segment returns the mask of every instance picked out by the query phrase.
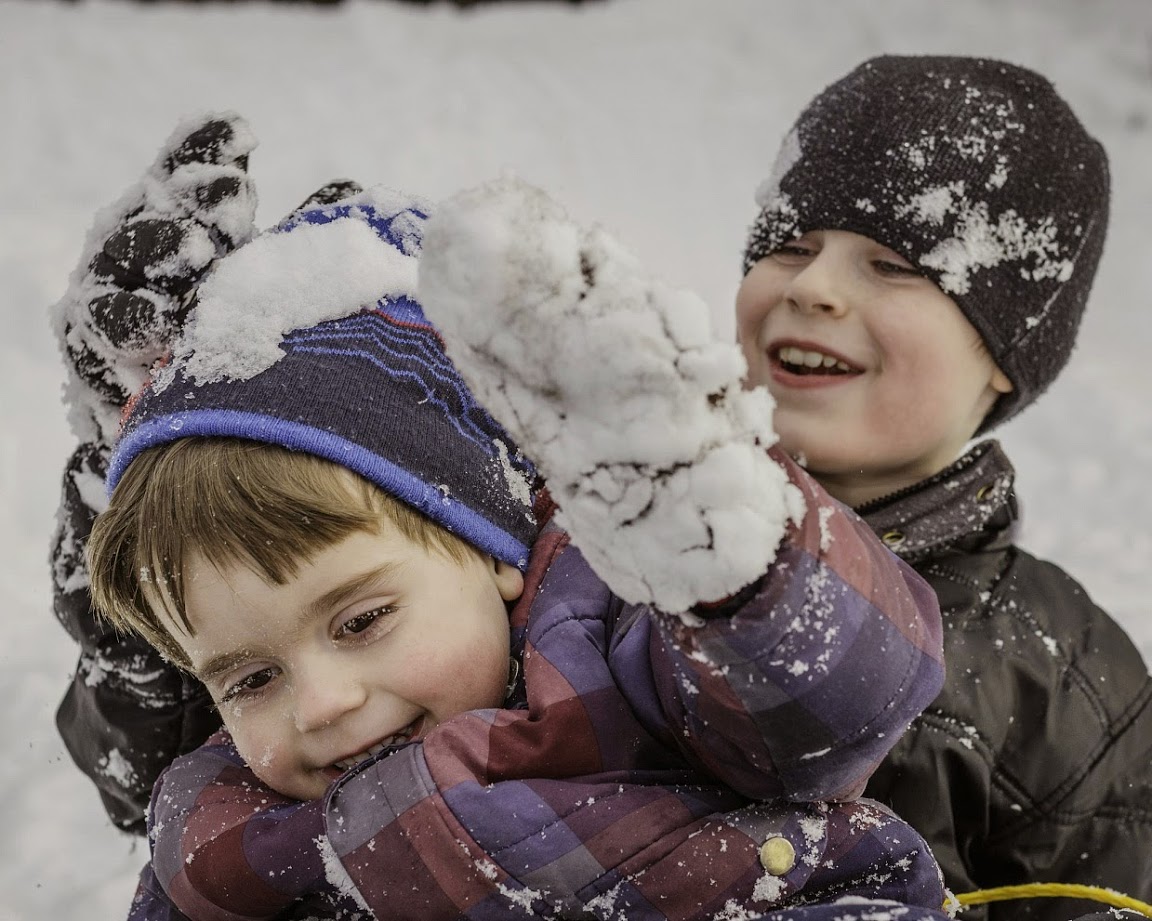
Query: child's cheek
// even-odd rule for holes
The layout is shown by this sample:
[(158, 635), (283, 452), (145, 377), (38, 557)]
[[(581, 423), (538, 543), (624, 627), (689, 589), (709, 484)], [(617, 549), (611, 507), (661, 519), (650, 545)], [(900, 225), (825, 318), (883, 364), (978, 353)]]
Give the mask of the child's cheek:
[(258, 732), (253, 732), (252, 719), (245, 719), (245, 706), (241, 703), (233, 703), (221, 708), (221, 714), (225, 727), (231, 735), (239, 753), (249, 767), (264, 783), (273, 786), (279, 763), (279, 747), (274, 740)]
[(250, 741), (244, 745), (237, 739), (237, 747), (248, 766), (260, 781), (275, 790), (281, 790), (284, 785), (283, 773), (285, 764), (282, 752), (278, 746), (268, 741)]

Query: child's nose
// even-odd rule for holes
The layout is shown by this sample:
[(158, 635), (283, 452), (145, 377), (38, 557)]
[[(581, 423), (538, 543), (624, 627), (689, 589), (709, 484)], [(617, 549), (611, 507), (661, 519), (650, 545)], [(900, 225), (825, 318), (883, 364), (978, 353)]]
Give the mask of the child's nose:
[(302, 733), (312, 732), (332, 725), (364, 704), (367, 698), (366, 688), (355, 673), (346, 669), (321, 667), (297, 674), (294, 684), (295, 700), (295, 719), (297, 730)]
[(820, 313), (835, 317), (843, 316), (848, 310), (848, 290), (843, 271), (833, 254), (821, 252), (792, 277), (791, 282), (785, 294), (786, 301), (795, 308), (805, 313)]

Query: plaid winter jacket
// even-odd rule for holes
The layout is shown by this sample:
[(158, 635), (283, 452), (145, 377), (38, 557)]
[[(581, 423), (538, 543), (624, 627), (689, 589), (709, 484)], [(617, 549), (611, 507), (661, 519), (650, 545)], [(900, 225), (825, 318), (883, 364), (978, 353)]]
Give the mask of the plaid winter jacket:
[[(995, 441), (985, 441), (936, 477), (859, 509), (871, 526), (935, 588), (942, 608), (947, 679), (944, 690), (898, 742), (872, 778), (866, 793), (891, 805), (928, 840), (953, 892), (1032, 882), (1085, 883), (1109, 888), (1152, 901), (1152, 682), (1141, 656), (1123, 630), (1060, 568), (1031, 556), (1012, 542), (1016, 511), (1012, 466)], [(964, 918), (978, 921), (985, 914), (994, 921), (1063, 921), (1093, 910), (1093, 903), (1037, 897), (965, 911)]]
[[(340, 917), (489, 919), (519, 917), (660, 919), (755, 918), (788, 906), (813, 918), (839, 897), (890, 899), (912, 907), (909, 918), (941, 917), (943, 891), (936, 863), (920, 837), (883, 807), (855, 799), (876, 764), (943, 683), (938, 613), (931, 591), (856, 518), (782, 457), (805, 496), (809, 512), (791, 530), (768, 574), (737, 596), (685, 620), (624, 603), (609, 592), (561, 530), (547, 525), (533, 549), (524, 594), (512, 611), (515, 651), (524, 661), (519, 707), (466, 713), (437, 726), (421, 741), (385, 751), (336, 780), (324, 799), (302, 803), (274, 794), (248, 770), (223, 732), (170, 767), (155, 788), (150, 813), (152, 856), (133, 907), (133, 920)], [(852, 907), (840, 905), (837, 917), (852, 917)]]

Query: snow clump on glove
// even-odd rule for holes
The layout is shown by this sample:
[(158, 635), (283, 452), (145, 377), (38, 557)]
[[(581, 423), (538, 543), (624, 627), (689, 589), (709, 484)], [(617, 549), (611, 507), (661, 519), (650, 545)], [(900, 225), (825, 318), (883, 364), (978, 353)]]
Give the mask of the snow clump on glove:
[(707, 306), (691, 292), (670, 289), (648, 278), (635, 259), (601, 229), (582, 230), (543, 192), (511, 178), (462, 193), (439, 207), (428, 222), (419, 270), (419, 300), (446, 340), (448, 352), (479, 400), (506, 428), (541, 471), (560, 510), (558, 520), (606, 584), (622, 599), (677, 613), (733, 594), (766, 573), (790, 520), (804, 514), (799, 493), (765, 450), (777, 440), (771, 426), (773, 403), (766, 389), (742, 389), (746, 364), (737, 346), (714, 340)]

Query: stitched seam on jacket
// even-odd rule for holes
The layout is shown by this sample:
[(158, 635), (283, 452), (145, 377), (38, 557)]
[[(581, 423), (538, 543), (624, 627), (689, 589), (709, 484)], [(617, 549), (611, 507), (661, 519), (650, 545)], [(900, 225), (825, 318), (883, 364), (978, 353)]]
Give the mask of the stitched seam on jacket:
[[(1148, 681), (1142, 692), (1114, 723), (1108, 726), (1108, 737), (1098, 748), (1083, 770), (1079, 773), (1075, 784), (1066, 783), (1057, 788), (1061, 793), (1061, 799), (1066, 799), (1074, 789), (1085, 782), (1110, 748), (1117, 744), (1143, 711), (1152, 705), (1152, 681)], [(1021, 816), (1020, 821), (1009, 825), (1000, 835), (990, 836), (989, 841), (1000, 840), (1046, 817), (1065, 817), (1064, 822), (1069, 823), (1108, 811), (1108, 807), (1090, 809), (1079, 812), (1051, 808), (1041, 811), (1041, 803), (1037, 802), (1031, 807), (1033, 814)], [(1139, 820), (1152, 822), (1152, 810), (1143, 810), (1144, 814), (1139, 816)], [(1054, 792), (1040, 802), (1056, 799)], [(1123, 807), (1111, 807), (1113, 811), (1123, 811)], [(1136, 814), (1128, 813), (1134, 819)]]
[[(1100, 719), (1098, 723), (1101, 737), (1077, 770), (1067, 775), (1062, 782), (1041, 798), (1036, 798), (1022, 781), (999, 760), (994, 766), (991, 781), (994, 788), (1003, 795), (1022, 804), (1025, 810), (1038, 815), (1051, 810), (1044, 805), (1062, 801), (1089, 776), (1093, 768), (1103, 756), (1113, 739), (1106, 720)], [(1099, 718), (1101, 712), (1090, 695), (1085, 695), (1089, 704), (1096, 710)], [(1022, 814), (1020, 824), (1026, 824), (1032, 819)], [(1079, 674), (1076, 670), (1069, 668), (1066, 673), (1075, 676)]]
[[(1096, 715), (1101, 737), (1079, 769), (1068, 775), (1066, 779), (1041, 799), (1035, 799), (1025, 785), (998, 760), (994, 762), (991, 780), (994, 787), (1011, 800), (1027, 804), (1027, 810), (1037, 812), (1043, 808), (1041, 804), (1058, 802), (1066, 798), (1074, 788), (1080, 785), (1116, 738), (1116, 733), (1111, 730), (1105, 705), (1093, 685), (1067, 654), (1062, 646), (1056, 645), (1058, 660), (1064, 667), (1063, 671), (1082, 693), (1086, 702)], [(988, 599), (982, 606), (981, 612), (987, 616), (1001, 584), (1017, 559), (1015, 548), (1009, 547), (1005, 553), (1003, 562), (990, 585)], [(1017, 605), (1001, 608), (1006, 615), (1016, 621), (1032, 635), (1044, 634), (1039, 622), (1031, 612)], [(1117, 722), (1122, 722), (1128, 711)]]
[[(1128, 714), (1140, 704), (1139, 697), (1113, 725), (1109, 725), (1106, 708), (1094, 687), (1076, 663), (1072, 662), (1061, 647), (1057, 646), (1064, 672), (1082, 693), (1086, 702), (1096, 714), (1102, 735), (1100, 740), (1078, 771), (1073, 772), (1058, 786), (1041, 799), (1036, 799), (1024, 784), (994, 756), (984, 740), (980, 739), (983, 750), (990, 753), (984, 758), (990, 770), (990, 782), (997, 792), (1032, 815), (1022, 815), (1020, 823), (1012, 823), (1012, 828), (1027, 824), (1044, 813), (1042, 804), (1062, 801), (1087, 777), (1109, 747), (1123, 730), (1116, 731), (1113, 726), (1129, 723)], [(980, 615), (988, 616), (999, 585), (1003, 581), (1016, 558), (1014, 548), (1008, 548), (995, 576), (989, 581), (988, 600), (980, 608)], [(981, 589), (980, 583), (948, 567), (935, 565), (923, 571), (977, 590)], [(1031, 634), (1042, 632), (1039, 623), (1031, 613), (1017, 607), (1001, 609)], [(962, 742), (971, 736), (958, 736), (944, 725), (931, 727), (955, 737)], [(950, 719), (945, 711), (935, 710), (938, 719)]]
[[(1095, 712), (1100, 738), (1078, 768), (1040, 800), (1029, 798), (1033, 809), (1041, 809), (1044, 802), (1058, 802), (1064, 799), (1088, 776), (1118, 735), (1109, 721), (1106, 707), (1092, 684), (1081, 670), (1078, 664), (1074, 663), (1065, 655), (1062, 647), (1057, 646), (1060, 661), (1065, 665), (1064, 673), (1081, 692), (1086, 703)], [(1010, 614), (1022, 624), (1036, 632), (1040, 631), (1039, 622), (1029, 613), (1018, 608)], [(1020, 790), (1023, 785), (998, 762), (993, 779), (994, 785), (1002, 776)], [(1115, 722), (1122, 723), (1132, 706)]]
[(915, 721), (923, 728), (945, 734), (955, 739), (967, 748), (978, 753), (990, 769), (990, 774), (995, 772), (995, 756), (992, 748), (982, 734), (974, 726), (975, 732), (969, 732), (961, 727), (968, 725), (958, 717), (952, 715), (942, 708), (933, 707), (926, 709)]
[(1003, 579), (1014, 558), (1014, 554), (1006, 550), (998, 561), (994, 572), (986, 580), (978, 580), (955, 568), (937, 563), (925, 567), (920, 571), (922, 575), (936, 575), (954, 584), (970, 588), (978, 594), (988, 593), (988, 599), (978, 607), (977, 612), (981, 618), (988, 618), (990, 605), (996, 588)]
[[(1085, 818), (1104, 818), (1132, 822), (1136, 824), (1146, 824), (1152, 827), (1152, 809), (1138, 807), (1118, 806), (1104, 806), (1097, 808), (1076, 811), (1068, 810), (1054, 810), (1043, 814), (1043, 819), (1050, 820), (1055, 824), (1070, 825), (1080, 824)], [(1029, 825), (1037, 824), (1030, 821)]]
[[(503, 867), (500, 857), (525, 842), (558, 827), (564, 827), (568, 819), (585, 805), (578, 802), (562, 813), (558, 813), (555, 820), (528, 831), (521, 837), (492, 852), (484, 850), (489, 859), (498, 864), (505, 873), (519, 885), (525, 885), (518, 877)], [(620, 610), (613, 611), (613, 623), (609, 624), (597, 614), (579, 613), (569, 610), (563, 618), (549, 625), (533, 642), (538, 647), (553, 630), (576, 621), (596, 621), (605, 624), (604, 641), (609, 648), (616, 632)], [(532, 602), (533, 606), (543, 590), (553, 563), (570, 542), (570, 536), (565, 534), (549, 556), (548, 564), (541, 578)], [(614, 871), (615, 867), (604, 867), (601, 863), (601, 873), (584, 885), (592, 886)], [(464, 828), (468, 824), (452, 808), (443, 797), (442, 802)], [(641, 851), (653, 847), (650, 841), (628, 856), (633, 857)], [(597, 802), (613, 797), (622, 795), (622, 791), (598, 797)], [(637, 618), (627, 618), (627, 628), (633, 624)], [(484, 848), (473, 838), (478, 847)]]

